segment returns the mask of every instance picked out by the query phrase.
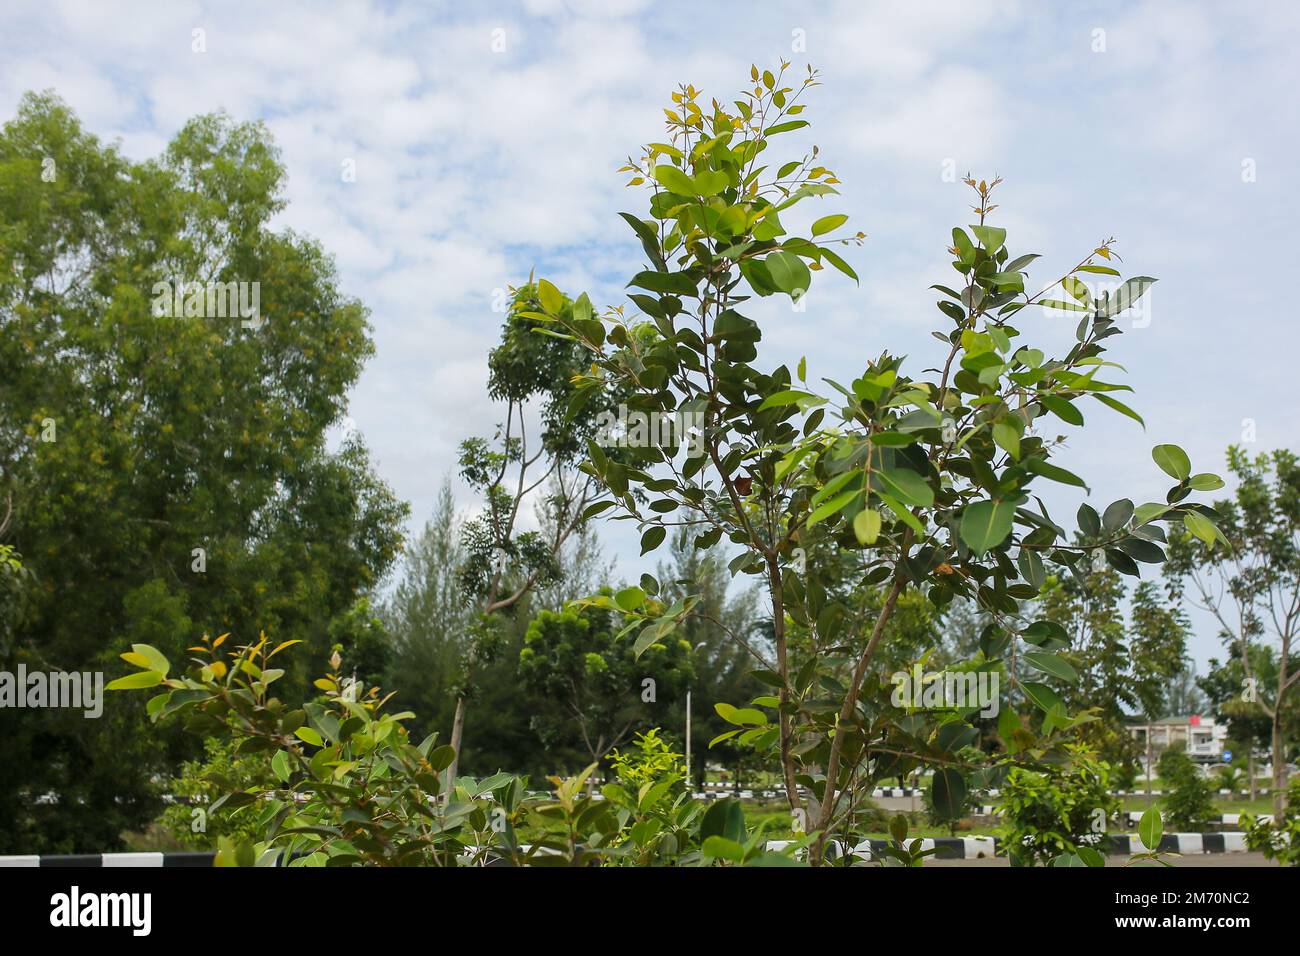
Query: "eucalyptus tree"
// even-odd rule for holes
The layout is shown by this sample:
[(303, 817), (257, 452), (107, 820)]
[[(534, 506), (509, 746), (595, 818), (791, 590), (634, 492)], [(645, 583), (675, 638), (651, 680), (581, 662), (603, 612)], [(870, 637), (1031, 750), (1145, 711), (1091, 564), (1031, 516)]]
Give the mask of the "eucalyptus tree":
[[(1287, 799), (1286, 738), (1287, 713), (1300, 676), (1300, 534), (1300, 463), (1291, 451), (1282, 450), (1251, 456), (1235, 445), (1227, 450), (1228, 467), (1238, 484), (1231, 498), (1215, 504), (1222, 517), (1220, 535), (1209, 539), (1190, 533), (1181, 537), (1167, 570), (1175, 583), (1192, 585), (1193, 600), (1217, 621), (1223, 640), (1235, 646), (1234, 658), (1243, 671), (1239, 698), (1244, 710), (1261, 712), (1269, 720), (1272, 763), (1272, 791), (1275, 815), (1280, 819)], [(1276, 664), (1272, 674), (1259, 673), (1260, 649)], [(1223, 484), (1206, 482), (1203, 486), (1212, 491)]]
[[(598, 311), (584, 294), (570, 307), (553, 283), (538, 281), (541, 330), (585, 347), (591, 363), (575, 379), (575, 408), (620, 387), (630, 411), (694, 423), (697, 439), (684, 448), (644, 441), (617, 461), (593, 440), (583, 467), (608, 493), (587, 511), (637, 523), (643, 555), (657, 549), (672, 528), (687, 527), (699, 549), (727, 540), (738, 550), (730, 569), (762, 583), (772, 610), (773, 663), (755, 654), (756, 674), (773, 692), (741, 706), (718, 704), (733, 739), (776, 753), (790, 810), (817, 832), (811, 858), (820, 863), (828, 836), (848, 832), (855, 798), (876, 780), (915, 766), (935, 767), (933, 801), (940, 811), (959, 809), (972, 768), (962, 755), (975, 732), (966, 707), (902, 712), (892, 706), (879, 664), (881, 645), (903, 594), (916, 592), (940, 607), (961, 596), (994, 619), (981, 637), (981, 669), (995, 669), (1017, 641), (1026, 645), (1019, 659), (1042, 676), (1016, 684), (1043, 714), (1041, 734), (1016, 754), (1021, 762), (1044, 756), (1082, 717), (1072, 716), (1049, 682), (1071, 679), (1061, 627), (1029, 616), (1047, 572), (1081, 574), (1096, 561), (1135, 574), (1138, 562), (1162, 561), (1166, 524), (1215, 538), (1213, 509), (1185, 500), (1193, 479), (1184, 453), (1174, 445), (1158, 445), (1152, 456), (1175, 483), (1165, 502), (1111, 504), (1101, 533), (1082, 545), (1049, 515), (1037, 492), (1044, 482), (1086, 488), (1085, 480), (1056, 463), (1061, 424), (1083, 425), (1086, 403), (1142, 421), (1117, 395), (1130, 387), (1105, 380), (1104, 341), (1120, 333), (1117, 319), (1154, 281), (1144, 276), (1120, 281), (1109, 239), (1035, 294), (1025, 291), (1033, 254), (1013, 255), (1004, 229), (990, 223), (996, 183), (966, 179), (975, 196), (973, 225), (955, 227), (946, 243), (956, 281), (933, 286), (943, 323), (933, 367), (912, 375), (889, 350), (863, 357), (862, 373), (847, 385), (827, 380), (824, 396), (802, 360), (763, 371), (755, 365), (763, 329), (741, 310), (755, 297), (784, 296), (797, 303), (827, 266), (856, 281), (856, 273), (837, 250), (862, 243), (863, 233), (842, 233), (847, 214), (828, 210), (797, 234), (786, 227), (807, 204), (830, 202), (839, 181), (815, 147), (801, 155), (775, 156), (777, 139), (806, 127), (804, 94), (819, 83), (814, 71), (795, 81), (784, 62), (776, 72), (751, 69), (749, 84), (733, 102), (708, 101), (690, 84), (673, 92), (664, 141), (651, 143), (623, 168), (649, 195), (648, 217), (622, 213), (646, 253), (646, 268), (631, 278), (630, 303)], [(658, 612), (657, 582), (647, 574), (639, 586), (589, 601), (631, 614), (626, 630), (639, 652), (670, 634), (699, 603), (693, 594)], [(880, 589), (882, 599), (849, 607), (829, 595), (823, 568), (806, 558), (827, 542), (853, 558), (859, 587)], [(1075, 342), (1056, 358), (1031, 343), (1061, 312), (1078, 319)], [(791, 666), (790, 628), (808, 629), (813, 651), (797, 670)]]

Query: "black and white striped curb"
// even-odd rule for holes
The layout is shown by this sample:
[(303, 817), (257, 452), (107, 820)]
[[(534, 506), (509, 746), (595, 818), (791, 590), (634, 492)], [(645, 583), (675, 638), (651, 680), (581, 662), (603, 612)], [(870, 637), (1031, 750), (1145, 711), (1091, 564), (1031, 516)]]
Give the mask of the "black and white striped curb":
[[(0, 867), (63, 867), (67, 868), (156, 867), (178, 868), (211, 866), (216, 855), (210, 852), (150, 853), (0, 856)], [(1218, 833), (1185, 833), (1163, 834), (1159, 848), (1161, 852), (1189, 855), (1209, 853), (1246, 852), (1245, 835), (1239, 832)], [(943, 838), (920, 838), (920, 850), (936, 849), (936, 859), (980, 859), (1003, 855), (1003, 842), (1000, 838), (985, 836)], [(1107, 835), (1100, 848), (1107, 854), (1133, 854), (1146, 851), (1138, 836), (1126, 834)], [(890, 843), (884, 840), (865, 840), (853, 847), (852, 854), (862, 859), (881, 860), (883, 851)], [(778, 851), (788, 846), (790, 841), (768, 841), (768, 849)]]
[[(1174, 833), (1162, 835), (1159, 847), (1160, 852), (1187, 855), (1214, 853), (1247, 852), (1244, 833), (1228, 832), (1224, 833)], [(920, 838), (920, 851), (935, 849), (934, 859), (978, 859), (1004, 855), (1004, 842), (998, 837), (955, 837), (951, 838)], [(1137, 835), (1124, 834), (1107, 835), (1098, 848), (1107, 855), (1129, 855), (1147, 851)], [(853, 847), (852, 854), (863, 859), (880, 859), (884, 848), (891, 845), (887, 840), (865, 840)], [(770, 841), (767, 848), (779, 851), (788, 845), (788, 841)], [(909, 846), (917, 841), (908, 840)]]
[(127, 853), (0, 856), (0, 867), (64, 867), (87, 868), (135, 867), (151, 868), (162, 867), (211, 867), (215, 854), (211, 852), (142, 852)]

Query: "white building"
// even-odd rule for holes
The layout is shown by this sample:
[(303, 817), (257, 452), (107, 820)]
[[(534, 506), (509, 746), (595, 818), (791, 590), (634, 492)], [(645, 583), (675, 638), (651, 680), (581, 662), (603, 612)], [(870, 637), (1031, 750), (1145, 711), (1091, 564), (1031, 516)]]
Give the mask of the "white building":
[(1160, 752), (1177, 743), (1182, 743), (1188, 756), (1199, 762), (1217, 763), (1222, 761), (1227, 737), (1227, 727), (1216, 722), (1212, 717), (1189, 716), (1163, 718), (1149, 723), (1129, 723), (1129, 732), (1138, 743), (1143, 753), (1147, 752), (1149, 740), (1152, 754), (1157, 757)]

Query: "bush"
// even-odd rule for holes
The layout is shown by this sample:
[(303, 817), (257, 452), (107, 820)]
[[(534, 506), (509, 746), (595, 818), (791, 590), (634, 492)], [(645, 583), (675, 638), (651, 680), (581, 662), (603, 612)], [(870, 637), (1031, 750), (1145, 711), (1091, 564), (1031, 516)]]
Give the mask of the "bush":
[(1003, 826), (1001, 834), (1013, 867), (1046, 864), (1064, 854), (1078, 854), (1081, 849), (1095, 851), (1105, 838), (1108, 822), (1119, 809), (1119, 803), (1110, 793), (1110, 766), (1082, 748), (1071, 747), (1068, 762), (1039, 771), (1018, 767), (1011, 770), (1002, 789)]
[(674, 751), (669, 744), (658, 736), (660, 728), (652, 728), (646, 732), (637, 735), (633, 742), (634, 748), (625, 753), (615, 750), (610, 756), (611, 763), (619, 781), (638, 791), (645, 785), (668, 781), (674, 790), (685, 779), (685, 767), (683, 755)]
[(1251, 815), (1243, 818), (1246, 835), (1246, 842), (1249, 849), (1262, 852), (1266, 858), (1273, 860), (1284, 866), (1300, 866), (1300, 777), (1290, 782), (1287, 792), (1286, 808), (1281, 816), (1269, 823)]
[(1163, 802), (1166, 822), (1171, 829), (1177, 831), (1196, 831), (1204, 828), (1215, 816), (1212, 787), (1209, 781), (1202, 776), (1194, 762), (1181, 749), (1170, 748), (1163, 752), (1158, 761), (1159, 776), (1170, 789)]
[(204, 741), (204, 759), (184, 762), (180, 775), (170, 781), (168, 791), (180, 800), (164, 809), (160, 822), (170, 835), (184, 847), (196, 850), (214, 850), (222, 836), (255, 842), (262, 830), (251, 805), (229, 809), (219, 802), (221, 797), (233, 790), (244, 790), (256, 786), (271, 787), (274, 781), (270, 758), (265, 753), (237, 754), (235, 741), (212, 737)]

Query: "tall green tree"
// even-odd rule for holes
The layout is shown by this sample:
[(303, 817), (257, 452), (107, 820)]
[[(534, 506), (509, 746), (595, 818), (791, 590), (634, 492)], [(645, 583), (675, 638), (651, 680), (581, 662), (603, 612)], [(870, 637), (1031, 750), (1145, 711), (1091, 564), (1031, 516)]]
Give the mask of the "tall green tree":
[[(574, 378), (582, 366), (582, 350), (560, 337), (536, 335), (541, 295), (531, 282), (515, 291), (498, 343), (489, 354), (488, 396), (505, 407), (505, 417), (490, 440), (479, 436), (462, 442), (459, 458), (460, 476), (480, 498), (482, 512), (463, 524), (461, 586), (478, 611), (463, 650), (449, 743), (455, 754), (447, 772), (451, 791), (459, 771), (467, 710), (485, 667), (497, 659), (513, 622), (517, 623), (534, 589), (557, 585), (565, 577), (560, 560), (569, 537), (579, 532), (589, 516), (588, 508), (598, 495), (594, 476), (578, 468), (580, 448), (596, 429), (592, 416), (573, 407)], [(541, 530), (527, 528), (520, 513), (531, 496), (543, 488)], [(574, 306), (561, 297), (551, 300), (551, 307), (570, 314)]]
[[(1234, 445), (1227, 452), (1228, 469), (1238, 482), (1233, 496), (1214, 504), (1222, 516), (1220, 537), (1205, 539), (1191, 528), (1177, 540), (1168, 571), (1176, 586), (1187, 586), (1194, 601), (1216, 619), (1224, 642), (1237, 645), (1234, 659), (1242, 669), (1241, 701), (1262, 712), (1269, 720), (1273, 779), (1272, 788), (1275, 818), (1281, 819), (1287, 798), (1287, 719), (1300, 677), (1300, 463), (1294, 453), (1281, 449), (1253, 456)], [(1273, 675), (1257, 673), (1255, 648), (1267, 648), (1275, 666)], [(1223, 485), (1206, 483), (1210, 491)]]
[[(705, 97), (692, 85), (678, 87), (665, 113), (668, 127), (623, 168), (649, 195), (645, 215), (622, 214), (645, 250), (645, 268), (630, 279), (634, 316), (620, 306), (598, 312), (584, 294), (566, 314), (554, 284), (538, 281), (548, 329), (588, 348), (591, 366), (574, 383), (591, 396), (607, 395), (611, 384), (630, 390), (629, 410), (686, 414), (698, 421), (700, 454), (679, 456), (650, 443), (622, 462), (591, 445), (587, 465), (609, 492), (613, 516), (638, 522), (644, 554), (662, 545), (670, 528), (686, 524), (706, 548), (726, 537), (739, 548), (731, 567), (762, 582), (771, 603), (775, 666), (762, 675), (775, 692), (764, 708), (732, 708), (742, 742), (772, 750), (781, 765), (787, 800), (817, 834), (809, 856), (820, 863), (828, 836), (851, 824), (854, 797), (905, 759), (938, 767), (935, 806), (957, 809), (968, 786), (963, 750), (974, 729), (950, 712), (901, 721), (881, 701), (880, 648), (904, 591), (917, 591), (938, 607), (963, 596), (998, 616), (999, 634), (985, 646), (990, 667), (1014, 641), (1024, 641), (1045, 673), (1061, 673), (1057, 631), (1023, 616), (1047, 572), (1076, 566), (1096, 551), (1115, 568), (1136, 575), (1138, 561), (1163, 562), (1164, 524), (1189, 521), (1212, 539), (1214, 511), (1186, 500), (1193, 476), (1187, 455), (1174, 444), (1155, 447), (1154, 463), (1175, 481), (1166, 503), (1115, 502), (1103, 534), (1085, 548), (1037, 504), (1042, 483), (1087, 484), (1057, 462), (1059, 423), (1081, 426), (1092, 404), (1141, 420), (1117, 395), (1130, 387), (1109, 380), (1106, 340), (1122, 332), (1117, 320), (1154, 282), (1146, 276), (1121, 280), (1107, 239), (1035, 293), (1026, 279), (1037, 254), (1012, 254), (1005, 229), (993, 224), (995, 182), (966, 179), (976, 199), (973, 221), (944, 238), (956, 278), (937, 285), (941, 351), (914, 375), (889, 351), (864, 355), (857, 378), (823, 388), (804, 362), (756, 368), (762, 327), (743, 312), (754, 297), (804, 298), (815, 275), (831, 268), (857, 279), (839, 252), (864, 236), (844, 229), (848, 214), (809, 207), (836, 194), (837, 178), (818, 150), (780, 154), (780, 138), (807, 127), (805, 94), (820, 82), (814, 70), (794, 79), (783, 62), (778, 70), (750, 69), (750, 81), (731, 102)], [(853, 556), (860, 585), (883, 589), (879, 610), (863, 617), (829, 599), (820, 564), (796, 558), (828, 539)], [(1048, 685), (1027, 679), (1023, 686), (1046, 716), (1037, 756), (1047, 754), (1076, 721)], [(791, 667), (790, 624), (821, 629), (820, 642), (844, 651), (802, 672)], [(698, 602), (687, 599), (645, 618), (633, 646), (645, 648), (679, 625)], [(1055, 356), (1035, 345), (1045, 312), (1077, 319), (1075, 342)], [(1114, 277), (1114, 287), (1094, 291), (1085, 279)]]
[(418, 714), (412, 725), (421, 737), (438, 730), (445, 739), (449, 733), (455, 705), (454, 691), (474, 611), (461, 585), (461, 568), (464, 558), (460, 537), (462, 522), (455, 508), (450, 482), (445, 480), (436, 497), (432, 515), (404, 551), (398, 571), (396, 584), (382, 611), (392, 644), (390, 671), (383, 685), (396, 693), (399, 705)]
[[(321, 661), (328, 656), (329, 625), (379, 582), (397, 553), (405, 508), (376, 475), (364, 445), (355, 437), (332, 451), (326, 435), (345, 412), (348, 391), (372, 351), (365, 307), (341, 291), (332, 259), (314, 240), (269, 225), (283, 206), (284, 169), (266, 128), (211, 114), (189, 121), (158, 158), (137, 163), (98, 141), (54, 95), (27, 95), (0, 136), (0, 500), (13, 497), (12, 539), (34, 576), (29, 608), (1, 662), (6, 669), (103, 671), (134, 643), (151, 643), (176, 657), (204, 631), (307, 640)], [(149, 776), (190, 753), (174, 736), (158, 744), (141, 733), (140, 713), (111, 698), (97, 721), (66, 710), (28, 710), (7, 714), (0, 759), (10, 769), (0, 787), (0, 852), (94, 851), (116, 848), (121, 831), (151, 818), (159, 807)], [(286, 677), (285, 691), (303, 693), (303, 665)]]

